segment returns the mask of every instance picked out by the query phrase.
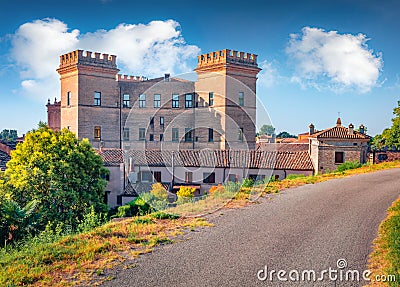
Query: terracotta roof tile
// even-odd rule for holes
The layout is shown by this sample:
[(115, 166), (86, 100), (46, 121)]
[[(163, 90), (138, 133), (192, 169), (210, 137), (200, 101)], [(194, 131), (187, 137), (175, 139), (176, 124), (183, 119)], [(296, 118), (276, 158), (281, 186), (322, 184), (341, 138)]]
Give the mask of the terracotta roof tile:
[(370, 139), (370, 137), (369, 136), (356, 131), (353, 132), (353, 134), (349, 134), (348, 130), (349, 129), (343, 126), (334, 126), (336, 127), (329, 128), (313, 134), (310, 137), (319, 139), (324, 138), (328, 138), (349, 139)]
[[(174, 166), (197, 167), (220, 167), (243, 168), (285, 169), (308, 170), (313, 170), (313, 166), (307, 150), (291, 151), (257, 151), (253, 150), (249, 151), (243, 150), (180, 150), (174, 152)], [(132, 159), (132, 165), (163, 166), (172, 166), (172, 151), (150, 150), (142, 151), (134, 150), (125, 156)], [(106, 166), (110, 166), (117, 165), (123, 162), (124, 154), (123, 150), (112, 149), (110, 150), (106, 149), (99, 153), (105, 163)]]

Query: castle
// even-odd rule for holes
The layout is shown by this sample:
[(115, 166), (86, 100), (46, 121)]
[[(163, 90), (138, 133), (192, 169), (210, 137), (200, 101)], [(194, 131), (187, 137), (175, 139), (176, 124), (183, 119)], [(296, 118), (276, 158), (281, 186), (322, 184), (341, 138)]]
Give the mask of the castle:
[(140, 76), (120, 75), (116, 62), (117, 56), (78, 50), (60, 56), (60, 64), (57, 70), (61, 80), (61, 102), (47, 103), (48, 113), (48, 124), (52, 129), (68, 128), (80, 138), (88, 138), (94, 147), (99, 148), (160, 149), (219, 149), (255, 149), (256, 85), (257, 75), (261, 69), (257, 66), (257, 55), (226, 49), (198, 56), (198, 64), (195, 69), (197, 80), (174, 78), (167, 74), (160, 78), (150, 79)]
[(55, 130), (67, 128), (81, 138), (87, 138), (98, 151), (110, 173), (107, 186), (107, 203), (114, 207), (129, 201), (141, 191), (149, 191), (153, 182), (160, 182), (174, 194), (183, 184), (196, 188), (196, 195), (200, 195), (214, 184), (230, 181), (240, 181), (246, 178), (261, 180), (273, 177), (282, 179), (291, 174), (312, 174), (335, 170), (337, 166), (347, 161), (366, 162), (369, 138), (361, 125), (359, 131), (354, 131), (354, 126), (343, 127), (339, 118), (334, 127), (319, 131), (311, 124), (307, 133), (300, 134), (296, 144), (256, 143), (256, 87), (257, 75), (260, 71), (257, 62), (257, 55), (226, 49), (200, 55), (193, 74), (175, 77), (166, 74), (162, 77), (151, 79), (141, 76), (120, 75), (116, 62), (117, 56), (78, 50), (60, 56), (59, 72), (61, 83), (61, 102), (47, 103), (49, 127)]

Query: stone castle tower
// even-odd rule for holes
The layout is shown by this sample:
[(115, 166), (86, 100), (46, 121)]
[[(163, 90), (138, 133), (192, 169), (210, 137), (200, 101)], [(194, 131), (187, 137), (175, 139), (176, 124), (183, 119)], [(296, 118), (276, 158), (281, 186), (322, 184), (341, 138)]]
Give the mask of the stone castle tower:
[(198, 56), (198, 65), (195, 71), (199, 78), (195, 82), (171, 77), (167, 74), (163, 77), (150, 80), (144, 77), (120, 75), (116, 63), (116, 56), (79, 50), (74, 51), (60, 56), (60, 65), (57, 70), (60, 75), (61, 85), (61, 103), (48, 104), (48, 122), (51, 128), (68, 128), (80, 138), (88, 138), (94, 147), (117, 148), (125, 147), (139, 149), (177, 148), (177, 142), (180, 149), (201, 149), (205, 148), (216, 149), (255, 149), (256, 95), (256, 81), (259, 70), (256, 55), (227, 49)]

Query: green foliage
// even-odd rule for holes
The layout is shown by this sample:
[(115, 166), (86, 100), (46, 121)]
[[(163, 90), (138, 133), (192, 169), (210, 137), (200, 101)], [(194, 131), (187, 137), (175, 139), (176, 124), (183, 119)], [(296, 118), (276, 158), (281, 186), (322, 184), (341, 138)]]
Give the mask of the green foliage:
[(168, 206), (168, 191), (163, 187), (161, 183), (156, 183), (152, 185), (152, 189), (150, 193), (144, 194), (141, 195), (142, 199), (143, 199), (155, 209), (158, 210), (162, 210), (167, 208)]
[(276, 138), (297, 138), (297, 136), (291, 134), (285, 131), (284, 131), (280, 132), (280, 133), (276, 135)]
[(11, 130), (5, 129), (1, 132), (0, 133), (0, 141), (8, 142), (11, 143), (15, 143), (18, 136), (17, 131), (15, 130)]
[(0, 246), (1, 246), (10, 242), (14, 242), (20, 240), (29, 235), (35, 234), (37, 231), (37, 226), (36, 222), (38, 218), (38, 214), (36, 212), (38, 204), (38, 201), (34, 200), (28, 203), (23, 207), (19, 206), (17, 202), (8, 198), (4, 197), (0, 199)]
[(345, 171), (346, 170), (354, 169), (358, 168), (362, 166), (362, 164), (357, 161), (350, 161), (343, 163), (338, 166), (336, 171), (341, 172)]
[(254, 186), (254, 180), (250, 178), (245, 178), (242, 182), (241, 186), (245, 188), (250, 188)]
[(275, 132), (275, 128), (271, 125), (267, 125), (265, 124), (260, 128), (259, 135), (265, 134), (266, 135), (270, 135), (270, 136), (274, 134)]
[(231, 182), (229, 181), (224, 184), (224, 189), (225, 187), (226, 192), (230, 193), (235, 194), (239, 192), (241, 187), (241, 183), (237, 182)]
[(291, 175), (287, 175), (285, 179), (290, 180), (296, 179), (299, 178), (303, 178), (306, 176), (302, 174), (289, 174)]
[(174, 214), (162, 212), (158, 211), (150, 214), (150, 217), (157, 219), (170, 219), (168, 220), (178, 219), (180, 216), (178, 214)]
[(181, 204), (191, 202), (193, 202), (194, 194), (196, 189), (194, 188), (189, 187), (181, 186), (179, 190), (177, 191), (178, 201), (177, 199), (177, 204)]
[(29, 202), (35, 200), (39, 202), (37, 211), (40, 216), (38, 223), (39, 229), (43, 230), (49, 221), (55, 226), (60, 222), (70, 225), (73, 230), (80, 224), (86, 214), (90, 212), (92, 205), (96, 213), (106, 213), (108, 208), (103, 202), (106, 182), (101, 177), (108, 172), (103, 166), (103, 162), (91, 146), (87, 139), (79, 141), (72, 132), (66, 129), (56, 133), (47, 127), (41, 127), (28, 133), (23, 143), (19, 144), (12, 154), (12, 158), (8, 164), (8, 168), (5, 173), (4, 187), (10, 191), (12, 199), (21, 206), (25, 206)]
[[(144, 215), (152, 212), (153, 210), (151, 206), (147, 203), (147, 201), (140, 197), (138, 197), (133, 200), (122, 206), (118, 207), (118, 211), (117, 212), (116, 217), (122, 218), (123, 217), (130, 217), (138, 215)], [(143, 196), (149, 193), (145, 193), (140, 196)]]
[(394, 107), (393, 113), (395, 117), (392, 120), (392, 126), (389, 128), (385, 129), (381, 135), (376, 135), (372, 143), (372, 147), (375, 149), (381, 149), (386, 146), (390, 148), (395, 147), (393, 148), (400, 149), (400, 101), (398, 101), (398, 105), (395, 109)]
[(106, 222), (106, 215), (102, 213), (96, 213), (94, 207), (92, 206), (87, 214), (85, 214), (83, 218), (79, 224), (78, 223), (77, 230), (79, 232), (87, 232), (101, 225)]

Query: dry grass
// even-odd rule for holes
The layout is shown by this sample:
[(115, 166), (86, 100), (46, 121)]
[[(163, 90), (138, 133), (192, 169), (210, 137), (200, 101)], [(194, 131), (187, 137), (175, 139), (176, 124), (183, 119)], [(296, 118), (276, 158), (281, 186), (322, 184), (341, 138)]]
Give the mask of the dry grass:
[[(184, 216), (178, 219), (157, 219), (150, 215), (121, 220), (116, 222), (110, 222), (87, 233), (68, 236), (56, 242), (30, 245), (24, 248), (3, 252), (0, 258), (0, 286), (66, 286), (87, 285), (94, 286), (113, 278), (106, 276), (105, 270), (116, 266), (135, 267), (124, 263), (144, 253), (151, 252), (154, 246), (170, 243), (177, 237), (188, 231), (212, 225), (202, 218), (189, 217), (210, 213), (222, 208), (239, 208), (250, 204), (257, 195), (269, 193), (276, 193), (284, 189), (357, 174), (373, 172), (379, 170), (400, 167), (399, 161), (374, 165), (368, 165), (357, 169), (336, 173), (282, 180), (256, 186), (252, 188), (241, 188), (238, 193), (219, 192), (193, 203), (188, 203), (180, 205), (167, 211)], [(387, 270), (389, 252), (384, 249), (385, 244), (378, 243), (383, 239), (378, 238), (376, 244), (374, 256), (371, 265), (376, 271)], [(386, 230), (381, 227), (380, 234)]]
[(165, 220), (154, 219), (148, 216), (133, 218), (106, 224), (87, 233), (68, 236), (54, 243), (40, 244), (19, 250), (15, 250), (0, 259), (0, 286), (74, 286), (83, 284), (93, 286), (110, 279), (103, 275), (105, 269), (112, 268), (136, 257), (141, 254), (149, 252), (157, 245), (171, 243), (174, 238), (188, 230), (192, 230), (199, 227), (210, 226), (203, 218), (181, 218), (173, 220), (163, 219)]

